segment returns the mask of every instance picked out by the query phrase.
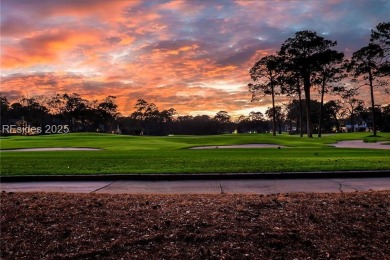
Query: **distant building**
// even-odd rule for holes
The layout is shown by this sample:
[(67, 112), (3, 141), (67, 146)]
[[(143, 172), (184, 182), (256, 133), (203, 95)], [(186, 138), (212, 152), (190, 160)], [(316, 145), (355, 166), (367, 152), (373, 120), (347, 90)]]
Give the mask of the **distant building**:
[(285, 125), (285, 132), (292, 133), (293, 133), (297, 132), (297, 127), (290, 127), (289, 125)]
[(345, 124), (347, 125), (341, 127), (342, 132), (347, 132), (345, 133), (352, 132), (365, 132), (369, 131), (369, 128), (366, 122), (362, 121), (361, 122), (353, 125), (349, 124)]

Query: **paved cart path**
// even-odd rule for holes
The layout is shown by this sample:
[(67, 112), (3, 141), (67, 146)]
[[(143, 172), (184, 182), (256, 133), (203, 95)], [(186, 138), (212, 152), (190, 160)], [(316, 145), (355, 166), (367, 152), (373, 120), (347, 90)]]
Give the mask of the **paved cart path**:
[(140, 181), (128, 180), (106, 181), (55, 181), (33, 182), (10, 182), (0, 183), (0, 190), (7, 192), (55, 192), (78, 193), (138, 194), (221, 194), (225, 193), (230, 194), (265, 194), (307, 192), (349, 192), (374, 190), (378, 191), (383, 190), (390, 190), (390, 177), (384, 177), (382, 178), (338, 178), (324, 179), (293, 179), (263, 180), (259, 179), (233, 180), (193, 180), (171, 181)]

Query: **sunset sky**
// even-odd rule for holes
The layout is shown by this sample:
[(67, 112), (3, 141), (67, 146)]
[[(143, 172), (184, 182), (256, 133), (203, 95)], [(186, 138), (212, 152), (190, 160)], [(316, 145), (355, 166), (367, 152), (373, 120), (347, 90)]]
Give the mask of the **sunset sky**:
[[(175, 108), (180, 115), (214, 114), (223, 109), (232, 115), (247, 114), (251, 111), (263, 111), (269, 104), (269, 100), (264, 100), (259, 103), (251, 103), (247, 85), (251, 80), (248, 72), (254, 63), (266, 55), (275, 53), (284, 41), (300, 30), (313, 30), (328, 39), (338, 41), (337, 49), (345, 52), (347, 57), (368, 43), (371, 30), (380, 22), (389, 21), (390, 0), (271, 1), (227, 0), (214, 1), (210, 0), (165, 1), (119, 0), (86, 1), (80, 0), (1, 0), (1, 92), (12, 99), (23, 96), (50, 95), (57, 93), (77, 93), (88, 99), (101, 99), (109, 95), (116, 95), (120, 113), (130, 115), (137, 99), (141, 98), (154, 103), (161, 109)], [(378, 104), (390, 102), (383, 94), (376, 99)]]

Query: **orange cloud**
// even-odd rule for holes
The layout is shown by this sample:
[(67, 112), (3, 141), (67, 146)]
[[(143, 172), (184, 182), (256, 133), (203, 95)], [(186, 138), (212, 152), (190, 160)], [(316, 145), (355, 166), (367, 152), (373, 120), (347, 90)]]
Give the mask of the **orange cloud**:
[(229, 74), (230, 74), (236, 70), (238, 68), (235, 66), (226, 66), (222, 67), (210, 68), (206, 73), (205, 71), (205, 76), (211, 78), (212, 78), (219, 77), (217, 78), (229, 76)]
[(42, 17), (56, 17), (63, 16), (86, 17), (99, 17), (106, 20), (111, 21), (117, 21), (122, 19), (123, 13), (126, 8), (130, 8), (138, 6), (142, 1), (138, 0), (124, 1), (108, 1), (104, 0), (84, 1), (68, 1), (62, 0), (53, 2), (51, 1), (48, 2), (42, 1), (38, 3), (36, 2), (24, 2), (21, 7), (33, 9), (35, 13)]
[(180, 12), (182, 14), (187, 17), (196, 15), (196, 14), (200, 12), (205, 8), (205, 4), (201, 2), (198, 1), (195, 5), (189, 1), (184, 1), (170, 0), (172, 1), (162, 4), (161, 4), (157, 7), (160, 9), (168, 10), (176, 12)]
[[(61, 61), (61, 56), (63, 53), (83, 44), (94, 44), (100, 41), (102, 34), (97, 31), (90, 31), (86, 33), (82, 31), (75, 31), (57, 29), (53, 30), (50, 30), (39, 33), (33, 36), (20, 39), (16, 45), (4, 45), (2, 55), (3, 67), (7, 68), (26, 67), (38, 64), (55, 64)], [(62, 61), (66, 63), (66, 60)]]
[(153, 54), (162, 55), (178, 55), (183, 53), (184, 52), (192, 51), (198, 49), (199, 47), (198, 45), (194, 44), (190, 46), (183, 46), (176, 49), (165, 50), (157, 49), (153, 49)]

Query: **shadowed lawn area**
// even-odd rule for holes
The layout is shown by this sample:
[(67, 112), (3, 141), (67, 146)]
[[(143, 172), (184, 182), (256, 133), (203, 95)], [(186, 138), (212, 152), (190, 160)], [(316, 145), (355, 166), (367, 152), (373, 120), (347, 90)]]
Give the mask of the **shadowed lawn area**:
[[(198, 136), (169, 136), (163, 137), (131, 136), (88, 133), (72, 134), (24, 137), (18, 136), (1, 138), (1, 149), (48, 147), (87, 147), (104, 149), (100, 151), (11, 152), (1, 152), (1, 176), (17, 175), (90, 174), (174, 173), (241, 172), (316, 171), (345, 170), (377, 170), (390, 169), (390, 150), (352, 149), (329, 148), (328, 144), (344, 140), (384, 141), (390, 143), (390, 133), (379, 133), (380, 137), (368, 137), (368, 133), (361, 133), (326, 135), (322, 138), (310, 138), (288, 135), (280, 135), (273, 137), (269, 134)], [(255, 149), (230, 149), (190, 150), (193, 146), (247, 144), (262, 143), (275, 144), (288, 147), (280, 149), (273, 148)]]

